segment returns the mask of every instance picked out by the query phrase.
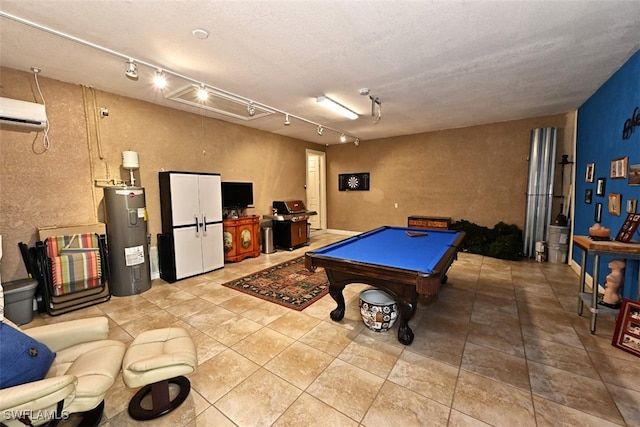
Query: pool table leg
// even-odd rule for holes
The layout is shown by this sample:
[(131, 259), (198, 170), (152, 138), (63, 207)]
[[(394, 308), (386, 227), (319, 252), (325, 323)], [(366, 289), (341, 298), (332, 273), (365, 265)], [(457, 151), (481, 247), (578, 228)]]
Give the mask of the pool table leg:
[(337, 304), (337, 306), (332, 312), (331, 310), (330, 316), (333, 321), (338, 321), (342, 320), (345, 314), (345, 300), (343, 294), (343, 290), (345, 285), (338, 286), (330, 285), (329, 292), (331, 296)]
[(400, 314), (398, 334), (398, 341), (405, 345), (410, 345), (414, 338), (414, 334), (408, 323), (413, 316), (415, 312), (414, 305), (404, 302), (397, 302), (398, 308)]

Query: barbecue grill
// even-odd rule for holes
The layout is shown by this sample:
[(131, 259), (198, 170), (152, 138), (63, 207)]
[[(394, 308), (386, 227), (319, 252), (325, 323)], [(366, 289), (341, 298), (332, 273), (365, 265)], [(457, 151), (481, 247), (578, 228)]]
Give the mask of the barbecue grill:
[(262, 218), (272, 220), (274, 232), (274, 243), (276, 247), (284, 248), (290, 250), (309, 244), (309, 225), (307, 221), (311, 215), (317, 215), (317, 212), (307, 210), (304, 202), (300, 200), (292, 200), (288, 201), (273, 201), (272, 205), (273, 211), (271, 215), (264, 215)]

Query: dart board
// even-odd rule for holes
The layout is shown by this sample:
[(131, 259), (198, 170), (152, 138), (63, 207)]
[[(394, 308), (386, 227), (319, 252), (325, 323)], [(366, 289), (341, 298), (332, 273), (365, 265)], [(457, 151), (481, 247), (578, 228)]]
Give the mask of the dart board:
[(347, 174), (339, 174), (339, 191), (369, 191), (369, 173), (349, 173)]

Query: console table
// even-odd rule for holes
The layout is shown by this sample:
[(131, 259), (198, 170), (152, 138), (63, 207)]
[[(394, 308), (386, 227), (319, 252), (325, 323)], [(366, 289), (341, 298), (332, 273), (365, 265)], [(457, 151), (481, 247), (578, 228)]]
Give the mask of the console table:
[(224, 261), (237, 262), (249, 257), (257, 257), (260, 255), (259, 238), (259, 217), (255, 215), (223, 220)]
[(420, 216), (417, 215), (413, 215), (408, 217), (408, 227), (413, 228), (441, 229), (449, 229), (451, 222), (451, 218), (449, 217)]
[[(608, 256), (616, 258), (633, 259), (640, 260), (640, 243), (624, 243), (616, 241), (594, 241), (590, 237), (574, 235), (573, 241), (582, 251), (579, 288), (579, 300), (578, 313), (581, 317), (585, 301), (589, 305), (589, 309), (591, 313), (591, 333), (594, 334), (596, 329), (597, 313), (616, 315), (618, 310), (597, 305), (598, 299), (598, 284), (599, 264), (600, 256)], [(593, 280), (592, 289), (591, 293), (585, 291), (586, 263), (588, 254), (593, 256), (593, 270), (592, 274)]]

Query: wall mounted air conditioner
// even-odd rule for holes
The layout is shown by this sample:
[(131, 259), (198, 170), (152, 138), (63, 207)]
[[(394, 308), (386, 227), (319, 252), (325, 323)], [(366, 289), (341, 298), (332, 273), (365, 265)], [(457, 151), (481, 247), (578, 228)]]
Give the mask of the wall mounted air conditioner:
[(0, 97), (0, 124), (4, 124), (29, 128), (34, 129), (44, 129), (47, 124), (47, 118), (44, 104), (35, 103)]

